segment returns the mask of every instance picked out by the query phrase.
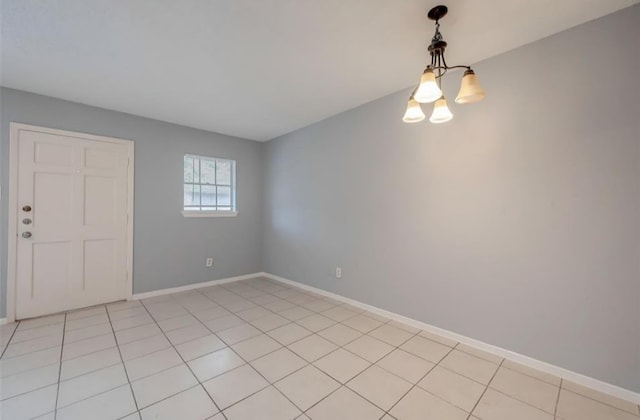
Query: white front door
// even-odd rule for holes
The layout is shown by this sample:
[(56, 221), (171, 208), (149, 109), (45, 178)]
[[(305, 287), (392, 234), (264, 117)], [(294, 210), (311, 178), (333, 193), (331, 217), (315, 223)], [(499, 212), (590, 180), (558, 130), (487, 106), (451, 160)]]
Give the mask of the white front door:
[(16, 318), (21, 319), (123, 299), (130, 295), (128, 265), (128, 228), (130, 152), (132, 145), (125, 141), (113, 142), (95, 140), (94, 136), (37, 129), (20, 128), (17, 132), (18, 161), (16, 279)]

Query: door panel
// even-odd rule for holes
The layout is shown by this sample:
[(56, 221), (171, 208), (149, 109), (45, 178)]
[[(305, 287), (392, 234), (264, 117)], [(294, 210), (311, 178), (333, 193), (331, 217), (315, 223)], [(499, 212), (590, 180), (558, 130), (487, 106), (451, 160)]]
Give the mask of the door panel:
[[(67, 310), (126, 298), (129, 294), (127, 272), (128, 208), (129, 150), (127, 144), (97, 141), (76, 136), (59, 135), (20, 129), (18, 140), (18, 236), (16, 277), (16, 313), (18, 319)], [(23, 223), (24, 218), (32, 220), (30, 224)], [(26, 211), (24, 206), (32, 207)]]

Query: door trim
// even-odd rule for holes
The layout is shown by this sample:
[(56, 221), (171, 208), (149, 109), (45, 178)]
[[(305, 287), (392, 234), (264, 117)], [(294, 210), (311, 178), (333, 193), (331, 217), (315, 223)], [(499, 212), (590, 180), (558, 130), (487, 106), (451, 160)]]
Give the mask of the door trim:
[(126, 145), (128, 154), (128, 168), (127, 181), (128, 185), (127, 198), (127, 282), (127, 299), (133, 295), (133, 234), (134, 212), (134, 144), (132, 140), (121, 139), (49, 128), (19, 123), (10, 122), (9, 174), (8, 226), (7, 267), (6, 321), (11, 322), (16, 320), (17, 250), (18, 238), (17, 234), (18, 216), (17, 208), (18, 194), (18, 144), (20, 131), (34, 131), (42, 133), (72, 137), (82, 140), (98, 141)]

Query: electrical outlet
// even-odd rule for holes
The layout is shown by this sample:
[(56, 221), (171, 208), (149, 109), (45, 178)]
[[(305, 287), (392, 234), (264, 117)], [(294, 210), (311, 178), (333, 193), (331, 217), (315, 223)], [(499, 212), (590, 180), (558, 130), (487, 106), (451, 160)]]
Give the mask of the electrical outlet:
[(206, 267), (212, 267), (213, 265), (213, 258), (209, 257), (207, 258), (206, 259)]
[(342, 271), (341, 267), (336, 267), (335, 272), (335, 276), (338, 280), (339, 279), (342, 277)]

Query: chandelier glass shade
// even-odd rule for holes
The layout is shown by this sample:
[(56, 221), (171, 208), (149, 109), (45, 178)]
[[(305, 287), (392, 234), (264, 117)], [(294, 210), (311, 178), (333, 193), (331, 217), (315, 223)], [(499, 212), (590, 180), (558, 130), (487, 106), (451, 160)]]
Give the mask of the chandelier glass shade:
[(418, 85), (414, 90), (409, 99), (403, 121), (409, 123), (422, 121), (425, 117), (420, 105), (426, 103), (434, 103), (433, 113), (429, 119), (431, 123), (442, 123), (452, 119), (453, 115), (449, 109), (442, 88), (442, 78), (450, 69), (465, 69), (458, 94), (455, 99), (455, 103), (462, 104), (475, 103), (484, 98), (485, 92), (480, 86), (474, 71), (467, 65), (448, 66), (444, 55), (447, 44), (444, 40), (439, 30), (439, 20), (446, 15), (448, 11), (447, 7), (442, 5), (432, 8), (428, 13), (428, 17), (435, 22), (435, 33), (428, 48), (431, 57), (431, 61), (422, 74)]

